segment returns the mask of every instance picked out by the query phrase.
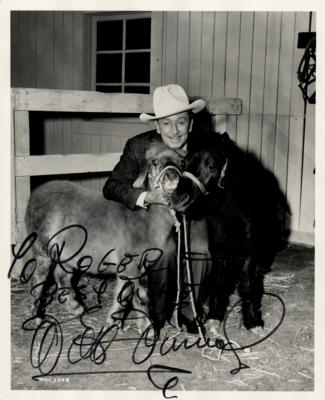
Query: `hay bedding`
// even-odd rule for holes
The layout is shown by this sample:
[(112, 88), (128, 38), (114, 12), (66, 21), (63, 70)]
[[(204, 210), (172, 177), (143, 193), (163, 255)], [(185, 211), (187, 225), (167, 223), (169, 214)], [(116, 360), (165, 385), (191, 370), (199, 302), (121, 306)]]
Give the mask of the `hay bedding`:
[[(235, 375), (229, 374), (230, 370), (239, 366), (233, 353), (210, 348), (173, 351), (162, 357), (159, 353), (157, 346), (151, 357), (139, 368), (144, 370), (153, 364), (162, 364), (190, 370), (192, 374), (179, 376), (178, 390), (313, 390), (313, 384), (313, 270), (313, 250), (297, 247), (288, 247), (276, 260), (273, 271), (265, 278), (265, 291), (280, 295), (286, 305), (286, 316), (281, 326), (271, 337), (259, 344), (245, 351), (238, 351), (241, 362), (249, 366)], [(155, 390), (145, 375), (124, 373), (99, 376), (95, 375), (74, 376), (66, 379), (47, 381), (34, 381), (30, 378), (39, 372), (30, 366), (29, 355), (32, 332), (21, 330), (21, 325), (30, 315), (31, 298), (28, 288), (16, 279), (12, 282), (12, 385), (14, 389), (82, 389), (117, 390)], [(83, 329), (79, 320), (73, 319), (54, 301), (49, 307), (48, 314), (54, 315), (59, 321), (70, 320), (63, 328), (64, 348), (55, 371), (64, 372), (110, 370), (116, 369), (125, 371), (139, 369), (130, 359), (136, 341), (128, 340), (138, 335), (134, 330), (130, 330), (119, 336), (120, 341), (114, 342), (108, 351), (106, 361), (101, 365), (95, 365), (87, 359), (73, 366), (67, 361), (67, 346)], [(227, 333), (235, 346), (255, 342), (259, 337), (241, 327), (240, 307), (235, 307), (227, 322)], [(281, 315), (281, 308), (272, 298), (267, 297), (263, 298), (263, 312), (265, 323), (264, 335), (275, 326)], [(98, 287), (99, 281), (83, 277), (81, 282), (88, 306), (96, 304), (97, 300), (93, 287)], [(169, 344), (175, 338), (180, 341), (187, 339), (189, 343), (196, 341), (199, 337), (176, 331), (173, 327), (166, 325), (163, 331), (161, 341), (164, 337), (169, 336)], [(86, 323), (98, 331), (105, 320), (106, 306), (95, 314), (87, 316)], [(111, 302), (111, 296), (107, 292), (103, 298), (103, 305)], [(71, 357), (78, 357), (78, 348), (72, 348)], [(231, 305), (237, 301), (238, 297), (235, 293), (231, 298)], [(301, 267), (298, 272), (296, 263), (300, 261)], [(293, 261), (294, 268), (289, 269)]]

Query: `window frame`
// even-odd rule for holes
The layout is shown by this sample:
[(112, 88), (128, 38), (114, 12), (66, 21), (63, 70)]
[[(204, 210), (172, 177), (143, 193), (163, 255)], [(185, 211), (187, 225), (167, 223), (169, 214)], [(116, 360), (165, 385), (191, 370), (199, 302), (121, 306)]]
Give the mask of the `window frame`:
[[(119, 13), (107, 13), (99, 15), (97, 14), (91, 16), (91, 55), (90, 78), (90, 89), (96, 92), (96, 86), (121, 86), (123, 90), (119, 93), (125, 93), (125, 87), (139, 86), (144, 87), (148, 87), (148, 92), (151, 93), (153, 77), (152, 70), (152, 58), (154, 57), (153, 50), (153, 34), (153, 17), (152, 12), (123, 12)], [(97, 21), (113, 21), (115, 20), (123, 20), (123, 41), (122, 50), (106, 50), (97, 52)], [(126, 34), (126, 21), (133, 19), (141, 19), (143, 18), (151, 18), (151, 30), (150, 34), (151, 40), (151, 45), (149, 49), (125, 50)], [(100, 83), (96, 82), (96, 70), (97, 54), (122, 54), (122, 79), (121, 83)], [(125, 62), (126, 54), (131, 53), (145, 53), (150, 52), (150, 79), (148, 83), (139, 82), (135, 83), (125, 83)]]

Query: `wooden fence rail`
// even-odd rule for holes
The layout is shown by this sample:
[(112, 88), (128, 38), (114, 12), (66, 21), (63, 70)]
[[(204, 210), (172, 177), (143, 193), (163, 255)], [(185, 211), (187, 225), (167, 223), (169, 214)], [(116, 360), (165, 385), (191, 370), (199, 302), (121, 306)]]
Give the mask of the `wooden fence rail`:
[[(109, 94), (87, 91), (38, 89), (30, 88), (12, 88), (11, 92), (12, 122), (12, 216), (12, 238), (13, 242), (22, 240), (26, 234), (24, 226), (24, 217), (27, 204), (30, 194), (30, 176), (59, 175), (77, 173), (102, 172), (112, 170), (120, 158), (120, 153), (95, 154), (49, 155), (30, 156), (30, 141), (34, 140), (33, 132), (30, 132), (29, 113), (34, 111), (49, 112), (106, 113), (129, 114), (138, 114), (142, 112), (152, 113), (152, 96), (139, 94)], [(237, 98), (207, 98), (207, 109), (211, 114), (220, 115), (240, 115), (242, 107), (241, 100)]]

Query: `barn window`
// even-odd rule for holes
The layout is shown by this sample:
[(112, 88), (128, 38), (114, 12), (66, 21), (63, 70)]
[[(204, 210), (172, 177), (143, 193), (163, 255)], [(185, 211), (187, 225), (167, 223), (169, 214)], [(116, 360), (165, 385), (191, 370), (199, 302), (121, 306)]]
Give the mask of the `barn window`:
[(146, 94), (150, 92), (150, 75), (151, 52), (151, 13), (134, 14), (94, 16), (92, 20), (92, 89), (103, 92), (142, 93)]

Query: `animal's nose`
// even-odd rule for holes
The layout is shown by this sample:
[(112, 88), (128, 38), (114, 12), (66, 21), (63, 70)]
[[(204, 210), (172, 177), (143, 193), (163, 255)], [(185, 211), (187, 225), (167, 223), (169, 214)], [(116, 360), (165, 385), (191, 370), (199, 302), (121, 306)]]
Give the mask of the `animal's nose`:
[(179, 177), (177, 176), (176, 175), (173, 179), (169, 180), (169, 179), (165, 181), (164, 185), (164, 189), (168, 191), (172, 191), (176, 189), (178, 185), (179, 181)]

